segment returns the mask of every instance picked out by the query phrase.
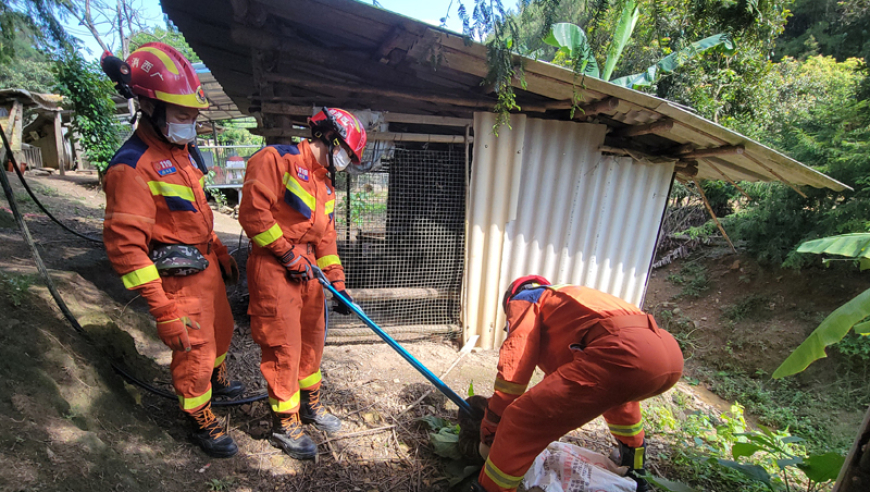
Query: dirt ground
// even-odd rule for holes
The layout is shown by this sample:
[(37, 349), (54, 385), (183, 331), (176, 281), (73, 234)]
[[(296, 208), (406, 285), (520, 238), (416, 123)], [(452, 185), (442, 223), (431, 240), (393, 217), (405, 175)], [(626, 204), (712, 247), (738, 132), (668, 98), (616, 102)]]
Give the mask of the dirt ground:
[[(78, 336), (63, 319), (38, 279), (28, 250), (7, 211), (0, 212), (0, 382), (0, 491), (83, 490), (202, 490), (447, 491), (446, 461), (433, 453), (426, 427), (418, 419), (431, 415), (456, 420), (456, 407), (436, 392), (411, 409), (407, 406), (432, 387), (384, 343), (357, 343), (328, 339), (323, 361), (324, 401), (346, 424), (334, 437), (311, 430), (320, 452), (316, 461), (302, 462), (290, 459), (267, 443), (268, 410), (264, 402), (216, 409), (241, 449), (233, 459), (212, 460), (186, 441), (186, 426), (175, 401), (153, 395), (125, 382), (113, 369), (113, 363), (156, 387), (169, 391), (168, 352), (157, 339), (144, 301), (122, 287), (100, 245), (66, 234), (49, 221), (25, 195), (12, 174), (8, 175), (42, 254), (64, 298), (89, 335)], [(698, 299), (674, 299), (684, 288), (666, 279), (683, 268), (676, 264), (654, 273), (645, 305), (667, 326), (661, 312), (681, 310), (700, 335), (690, 348), (688, 379), (700, 368), (734, 365), (769, 373), (817, 321), (817, 313), (829, 311), (862, 287), (855, 278), (825, 279), (823, 295), (790, 272), (770, 273), (732, 255), (703, 259), (714, 289)], [(82, 233), (99, 236), (105, 203), (95, 175), (72, 174), (66, 177), (27, 177), (42, 201), (58, 218)], [(237, 323), (229, 359), (231, 376), (247, 383), (247, 396), (261, 394), (265, 386), (259, 374), (259, 347), (251, 340), (246, 310), (245, 284), (227, 288)], [(474, 350), (443, 380), (462, 396), (472, 383), (479, 394), (488, 394), (496, 372), (497, 352)], [(404, 343), (411, 353), (438, 375), (458, 359), (457, 340), (430, 338)], [(600, 418), (564, 439), (607, 454), (612, 441)], [(725, 410), (728, 404), (699, 385), (679, 384), (675, 391), (689, 399), (691, 408)], [(752, 291), (765, 300), (752, 303), (751, 322), (727, 323), (722, 320), (723, 307), (733, 305)], [(216, 230), (232, 252), (238, 248), (240, 227), (230, 216), (216, 214)], [(648, 454), (654, 470), (667, 469), (667, 437), (651, 435)], [(667, 405), (674, 396), (669, 393), (648, 404)], [(235, 253), (243, 267), (245, 247)]]

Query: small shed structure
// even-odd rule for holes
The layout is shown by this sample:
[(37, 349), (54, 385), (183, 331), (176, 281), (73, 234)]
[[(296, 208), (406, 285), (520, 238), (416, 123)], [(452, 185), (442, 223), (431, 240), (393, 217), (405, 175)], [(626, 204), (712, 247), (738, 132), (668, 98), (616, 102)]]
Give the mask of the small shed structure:
[[(258, 118), (258, 132), (272, 143), (307, 134), (303, 124), (314, 108), (332, 106), (362, 111), (370, 117), (370, 141), (380, 142), (385, 165), (379, 178), (347, 178), (345, 217), (338, 234), (347, 233), (340, 247), (352, 283), (372, 317), (399, 332), (458, 328), (465, 338), (478, 333), (482, 347), (498, 347), (504, 336), (500, 298), (508, 283), (519, 275), (536, 273), (558, 283), (578, 283), (602, 290), (642, 305), (657, 235), (673, 179), (716, 179), (784, 182), (799, 192), (802, 185), (843, 190), (846, 186), (778, 152), (701, 117), (681, 105), (592, 78), (577, 78), (569, 69), (525, 58), (525, 85), (515, 82), (519, 110), (508, 126), (493, 134), (495, 94), (482, 80), (487, 75), (486, 48), (456, 33), (353, 0), (163, 0), (161, 5), (240, 111)], [(381, 229), (351, 232), (357, 219), (352, 206), (388, 189)], [(582, 111), (571, 112), (575, 95), (580, 97)], [(393, 312), (403, 313), (404, 321), (390, 318)], [(442, 307), (449, 316), (432, 315)], [(378, 212), (362, 206), (360, 214)], [(399, 277), (395, 271), (413, 272)]]
[(63, 108), (61, 107), (62, 97), (58, 95), (34, 93), (23, 89), (1, 89), (0, 94), (0, 119), (16, 160), (20, 164), (25, 164), (30, 168), (52, 167), (58, 169), (62, 163), (68, 162), (69, 152), (65, 143), (62, 122)]

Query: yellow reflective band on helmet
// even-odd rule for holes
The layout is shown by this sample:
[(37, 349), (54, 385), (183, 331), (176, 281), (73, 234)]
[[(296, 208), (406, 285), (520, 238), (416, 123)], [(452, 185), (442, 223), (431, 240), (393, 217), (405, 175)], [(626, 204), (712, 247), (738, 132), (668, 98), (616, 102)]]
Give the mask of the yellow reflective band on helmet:
[(186, 398), (182, 395), (178, 395), (179, 402), (180, 406), (183, 410), (192, 410), (197, 408), (207, 403), (211, 400), (212, 392), (211, 387), (207, 392), (200, 396), (191, 398)]
[(283, 231), (277, 223), (271, 227), (267, 230), (253, 237), (254, 243), (261, 247), (264, 247), (272, 243), (283, 236)]
[(299, 381), (299, 385), (300, 389), (306, 390), (321, 382), (322, 378), (321, 370), (319, 370), (311, 375), (306, 377)]
[(521, 384), (505, 381), (499, 378), (496, 378), (494, 386), (495, 391), (500, 391), (507, 394), (516, 395), (521, 395), (526, 391), (527, 384)]
[(153, 196), (176, 197), (192, 202), (196, 201), (195, 193), (192, 188), (186, 186), (167, 183), (159, 181), (149, 181), (148, 186)]
[(164, 52), (156, 48), (150, 47), (142, 47), (135, 51), (145, 51), (150, 53), (158, 57), (158, 58), (165, 66), (170, 73), (177, 75), (179, 74), (178, 68), (174, 61)]
[(195, 94), (185, 94), (181, 95), (177, 94), (172, 94), (156, 90), (154, 91), (156, 99), (180, 106), (198, 109), (206, 109), (210, 106), (207, 101), (200, 101)]
[(335, 205), (335, 200), (331, 200), (326, 202), (325, 207), (325, 215), (329, 215), (334, 213)]
[(300, 392), (298, 391), (293, 394), (289, 401), (280, 401), (276, 399), (270, 397), (269, 399), (272, 410), (276, 413), (286, 413), (290, 412), (295, 409), (299, 406), (300, 398)]
[(216, 358), (215, 360), (214, 367), (215, 368), (219, 367), (224, 361), (226, 357), (227, 353), (224, 353)]
[(618, 436), (631, 437), (640, 434), (644, 429), (643, 421), (633, 425), (618, 425), (608, 424), (611, 433)]
[(325, 269), (325, 268), (333, 265), (337, 265), (341, 266), (341, 261), (337, 255), (328, 255), (317, 259), (317, 266), (321, 269)]
[(152, 263), (152, 265), (131, 272), (126, 274), (121, 277), (125, 288), (132, 289), (145, 284), (159, 279), (158, 269)]
[(514, 489), (522, 482), (523, 478), (522, 476), (517, 477), (506, 474), (500, 470), (487, 458), (484, 469), (487, 476), (497, 485), (502, 488), (510, 489)]
[(284, 178), (284, 184), (288, 192), (300, 202), (307, 210), (303, 209), (300, 207), (294, 207), (309, 218), (315, 209), (316, 203), (315, 197), (308, 193), (297, 180), (297, 179), (288, 173), (285, 173)]

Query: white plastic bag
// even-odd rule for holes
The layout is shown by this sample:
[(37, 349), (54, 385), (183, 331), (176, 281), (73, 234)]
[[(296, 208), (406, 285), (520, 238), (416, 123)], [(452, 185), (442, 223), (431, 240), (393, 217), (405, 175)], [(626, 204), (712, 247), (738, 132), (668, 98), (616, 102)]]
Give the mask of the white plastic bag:
[(546, 492), (636, 492), (636, 481), (625, 477), (628, 467), (619, 467), (608, 458), (593, 451), (567, 443), (553, 442), (536, 458), (534, 463), (524, 477), (525, 490), (542, 490)]

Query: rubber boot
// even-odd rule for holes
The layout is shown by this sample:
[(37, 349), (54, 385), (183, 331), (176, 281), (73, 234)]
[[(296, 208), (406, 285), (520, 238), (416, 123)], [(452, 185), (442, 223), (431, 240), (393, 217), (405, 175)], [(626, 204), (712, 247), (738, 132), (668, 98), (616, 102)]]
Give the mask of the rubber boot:
[(329, 413), (320, 400), (320, 389), (308, 391), (302, 389), (301, 394), (300, 417), (303, 423), (312, 424), (318, 429), (330, 433), (336, 432), (340, 430), (342, 425), (340, 420), (335, 416)]
[(211, 410), (210, 404), (208, 404), (200, 410), (189, 415), (192, 425), (192, 431), (190, 435), (191, 441), (200, 447), (207, 455), (217, 458), (227, 458), (233, 456), (238, 452), (238, 448), (231, 437), (225, 433), (223, 428), (218, 420)]
[(244, 384), (239, 381), (233, 381), (228, 378), (228, 374), (226, 361), (223, 361), (219, 366), (214, 369), (211, 377), (212, 393), (212, 397), (224, 396), (222, 397), (234, 398), (244, 393), (245, 389)]
[(646, 492), (650, 491), (648, 482), (643, 478), (646, 474), (645, 467), (645, 454), (646, 444), (645, 440), (641, 447), (633, 448), (619, 441), (618, 462), (619, 466), (627, 466), (629, 469), (627, 476), (636, 481), (637, 485), (636, 492)]
[(302, 460), (307, 459), (315, 459), (317, 452), (317, 447), (310, 437), (304, 433), (299, 417), (298, 413), (288, 414), (278, 414), (273, 412), (272, 417), (273, 425), (272, 434), (269, 441), (272, 445), (281, 449), (287, 454), (293, 458)]

